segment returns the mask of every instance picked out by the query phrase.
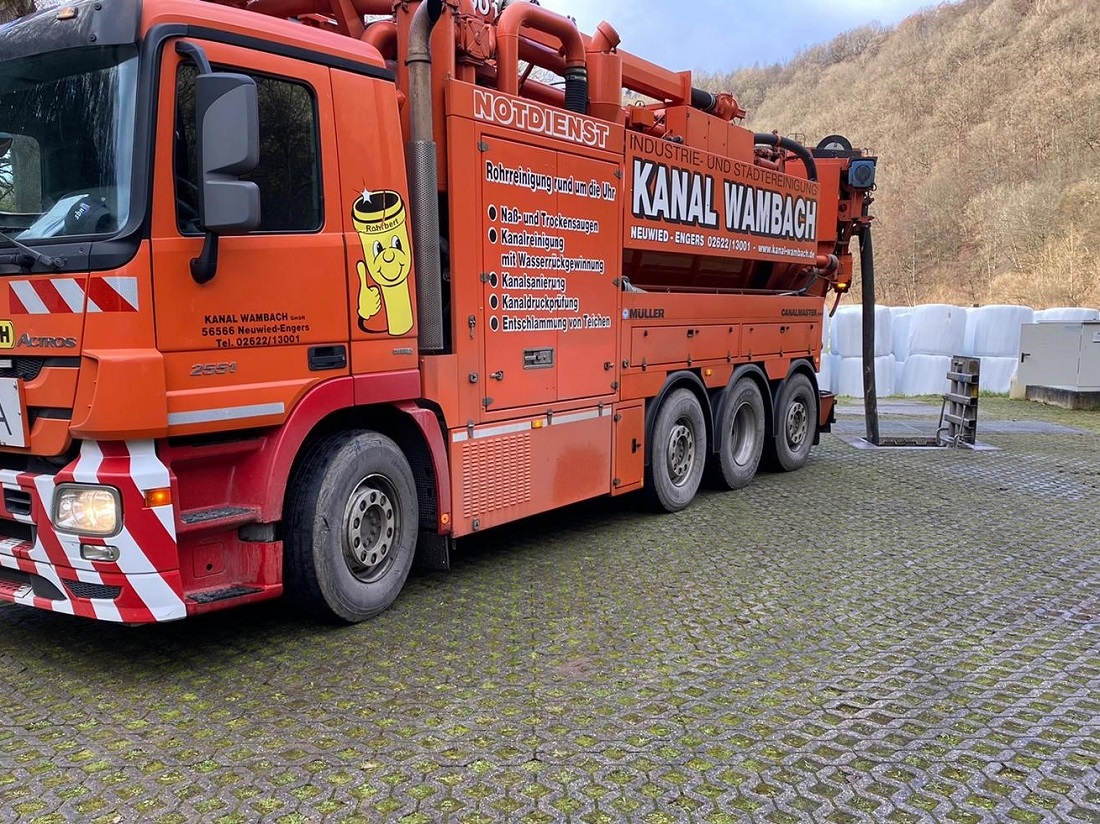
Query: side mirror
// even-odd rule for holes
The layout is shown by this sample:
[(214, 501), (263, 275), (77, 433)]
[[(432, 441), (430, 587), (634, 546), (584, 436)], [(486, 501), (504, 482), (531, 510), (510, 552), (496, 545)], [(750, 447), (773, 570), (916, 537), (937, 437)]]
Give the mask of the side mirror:
[(218, 235), (242, 234), (258, 228), (260, 220), (259, 187), (253, 182), (239, 180), (240, 176), (255, 169), (259, 160), (259, 122), (256, 82), (246, 75), (229, 73), (201, 73), (196, 76), (196, 108), (200, 181), (199, 192), (199, 223), (206, 231)]

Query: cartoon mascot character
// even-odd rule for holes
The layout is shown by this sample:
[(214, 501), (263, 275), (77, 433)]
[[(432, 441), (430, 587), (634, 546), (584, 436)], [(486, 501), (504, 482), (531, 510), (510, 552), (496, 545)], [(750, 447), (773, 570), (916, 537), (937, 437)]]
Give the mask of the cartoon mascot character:
[[(408, 280), (411, 263), (405, 206), (400, 195), (396, 191), (385, 190), (374, 192), (364, 191), (354, 204), (352, 210), (353, 223), (360, 239), (365, 259), (357, 263), (359, 283), (358, 304), (359, 327), (366, 332), (386, 331), (393, 336), (403, 335), (411, 330), (414, 322)], [(384, 327), (370, 321), (384, 309), (386, 322)], [(369, 285), (367, 273), (378, 286)]]

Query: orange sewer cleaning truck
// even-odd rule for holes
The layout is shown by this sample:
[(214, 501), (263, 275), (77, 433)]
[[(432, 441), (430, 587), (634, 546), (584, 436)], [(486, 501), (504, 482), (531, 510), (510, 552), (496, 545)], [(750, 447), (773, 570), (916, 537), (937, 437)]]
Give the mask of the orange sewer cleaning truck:
[(444, 569), (459, 537), (596, 496), (642, 491), (657, 509), (676, 512), (690, 503), (705, 475), (732, 490), (750, 482), (762, 460), (786, 471), (799, 469), (833, 417), (833, 398), (816, 383), (825, 313), (850, 283), (850, 241), (865, 237), (876, 161), (834, 134), (811, 150), (792, 139), (737, 126), (744, 112), (732, 96), (693, 88), (690, 72), (670, 71), (624, 51), (609, 23), (583, 35), (572, 20), (531, 2), (360, 0), (83, 0), (35, 12), (0, 31), (0, 600), (124, 624), (164, 621), (284, 595), (307, 613), (350, 623), (378, 614), (398, 596), (414, 561)]

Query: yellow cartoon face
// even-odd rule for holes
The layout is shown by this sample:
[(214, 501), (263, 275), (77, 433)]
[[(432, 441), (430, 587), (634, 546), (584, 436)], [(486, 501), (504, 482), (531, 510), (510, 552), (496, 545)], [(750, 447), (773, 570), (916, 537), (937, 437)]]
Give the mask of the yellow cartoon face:
[[(399, 193), (391, 190), (363, 191), (352, 207), (352, 221), (362, 245), (364, 260), (357, 263), (359, 286), (357, 309), (360, 328), (369, 332), (382, 330), (372, 326), (376, 317), (385, 312), (385, 330), (391, 335), (403, 335), (412, 329), (414, 322), (410, 288), (407, 282), (411, 263), (405, 206)], [(368, 280), (368, 273), (370, 278), (377, 286), (372, 285)]]
[(397, 228), (386, 235), (375, 235), (366, 258), (366, 265), (371, 276), (382, 285), (394, 286), (406, 280), (408, 276), (410, 258), (407, 249), (409, 244), (405, 224), (403, 223)]

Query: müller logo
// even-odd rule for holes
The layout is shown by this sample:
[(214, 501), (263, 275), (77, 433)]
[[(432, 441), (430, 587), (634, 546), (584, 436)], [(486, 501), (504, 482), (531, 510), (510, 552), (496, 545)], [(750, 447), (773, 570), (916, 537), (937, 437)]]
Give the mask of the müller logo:
[(610, 130), (609, 126), (579, 115), (549, 108), (522, 100), (496, 94), (477, 88), (474, 92), (474, 115), (476, 119), (537, 134), (565, 139), (578, 144), (598, 148), (606, 148)]

